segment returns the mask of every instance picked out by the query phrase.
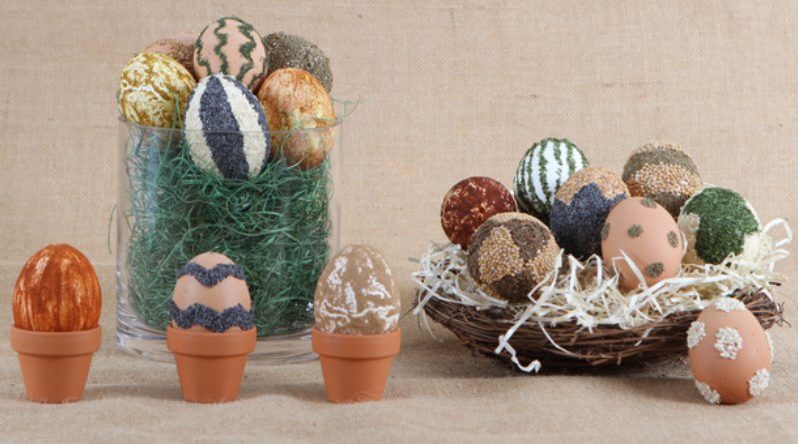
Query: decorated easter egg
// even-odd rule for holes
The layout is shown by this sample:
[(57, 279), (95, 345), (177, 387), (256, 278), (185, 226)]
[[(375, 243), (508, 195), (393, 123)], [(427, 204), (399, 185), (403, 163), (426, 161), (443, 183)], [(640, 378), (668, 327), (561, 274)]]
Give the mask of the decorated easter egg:
[(124, 118), (139, 125), (166, 128), (181, 128), (182, 114), (189, 95), (196, 85), (196, 81), (190, 72), (174, 59), (164, 54), (144, 52), (136, 55), (128, 61), (122, 71), (118, 96), (120, 110)]
[(13, 294), (13, 310), (14, 324), (17, 328), (41, 332), (64, 332), (90, 330), (98, 326), (102, 302), (100, 286), (94, 269), (88, 258), (75, 248), (65, 244), (51, 244), (40, 250), (30, 257), (21, 270)]
[(686, 236), (688, 248), (684, 259), (684, 263), (701, 264), (707, 263), (718, 264), (730, 255), (743, 253), (747, 245), (755, 241), (761, 227), (759, 219), (753, 208), (740, 194), (728, 189), (716, 187), (706, 187), (694, 194), (684, 205), (678, 218), (679, 226)]
[(335, 144), (336, 126), (336, 116), (332, 101), (323, 86), (316, 77), (304, 70), (295, 68), (284, 68), (275, 71), (264, 80), (258, 92), (258, 97), (264, 109), (273, 134), (272, 138), (275, 154), (284, 157), (289, 165), (297, 164), (303, 169), (314, 168), (323, 162)]
[(195, 72), (200, 79), (215, 74), (226, 74), (232, 76), (253, 91), (265, 75), (267, 68), (266, 54), (261, 35), (255, 30), (253, 26), (236, 17), (222, 17), (205, 27), (196, 40), (193, 63)]
[(622, 289), (631, 289), (637, 287), (640, 281), (622, 255), (625, 254), (642, 275), (647, 285), (650, 286), (664, 279), (676, 276), (679, 272), (684, 249), (683, 240), (677, 225), (669, 212), (650, 198), (633, 197), (622, 200), (612, 208), (601, 231), (601, 240), (602, 256), (608, 266), (616, 267), (620, 275), (619, 283)]
[(450, 189), (445, 196), (441, 208), (441, 221), (444, 232), (451, 242), (460, 245), (463, 249), (467, 249), (473, 234), (482, 223), (495, 214), (516, 211), (516, 206), (512, 195), (506, 187), (497, 181), (486, 177), (470, 177), (459, 182)]
[(474, 280), (488, 295), (514, 303), (529, 302), (528, 296), (534, 287), (545, 280), (553, 270), (559, 253), (559, 248), (548, 228), (539, 220), (525, 213), (512, 212), (496, 214), (480, 226), (472, 237), (467, 260), (467, 270)]
[(558, 243), (566, 252), (580, 259), (585, 259), (601, 251), (601, 231), (609, 212), (616, 203), (628, 197), (628, 189), (621, 179), (613, 173), (598, 167), (587, 167), (573, 174), (557, 191), (551, 210), (550, 226)]
[(730, 297), (723, 297), (718, 299), (705, 309), (691, 325), (687, 334), (687, 343), (689, 351), (689, 362), (698, 390), (707, 401), (713, 404), (739, 404), (762, 394), (769, 385), (772, 355), (767, 335), (755, 317), (740, 300)]
[(195, 164), (207, 171), (220, 177), (232, 179), (247, 179), (259, 174), (265, 167), (270, 155), (271, 141), (269, 127), (262, 108), (256, 97), (242, 84), (230, 76), (218, 74), (203, 78), (190, 97), (186, 112), (185, 137), (190, 149), (190, 155)]
[(196, 39), (198, 35), (190, 33), (183, 33), (172, 36), (163, 38), (155, 41), (146, 47), (142, 52), (149, 53), (162, 53), (176, 60), (192, 74), (196, 78), (194, 72), (193, 59)]
[(673, 217), (677, 217), (680, 209), (686, 200), (702, 187), (702, 181), (697, 168), (693, 160), (680, 146), (666, 143), (646, 144), (635, 150), (626, 163), (623, 172), (622, 178), (627, 185), (632, 196), (648, 197), (654, 200), (667, 209)]
[(566, 139), (547, 138), (536, 143), (529, 149), (520, 161), (514, 180), (515, 196), (520, 211), (530, 214), (545, 222), (549, 221), (549, 216), (556, 192), (563, 183), (574, 173), (589, 165), (588, 161), (583, 152), (574, 144)]
[(344, 248), (331, 258), (318, 280), (314, 298), (315, 328), (324, 333), (364, 335), (388, 333), (397, 330), (400, 314), (400, 295), (396, 290), (391, 270), (388, 264), (374, 248), (366, 245), (352, 245)]
[(220, 333), (233, 329), (248, 330), (254, 328), (254, 318), (250, 296), (244, 272), (241, 267), (223, 254), (208, 252), (197, 256), (180, 269), (170, 305), (170, 314), (172, 326), (177, 328)]
[(321, 83), (327, 91), (331, 91), (333, 78), (329, 59), (319, 47), (299, 36), (278, 32), (267, 35), (264, 39), (268, 61), (268, 75), (279, 69), (286, 68), (297, 68), (302, 69), (314, 75)]

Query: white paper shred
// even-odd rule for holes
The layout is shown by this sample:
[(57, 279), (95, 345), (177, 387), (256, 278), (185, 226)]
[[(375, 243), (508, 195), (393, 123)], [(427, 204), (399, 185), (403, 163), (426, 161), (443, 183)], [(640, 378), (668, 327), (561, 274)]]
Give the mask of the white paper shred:
[[(521, 363), (510, 341), (515, 332), (528, 321), (536, 323), (552, 345), (566, 354), (574, 354), (555, 342), (546, 331), (546, 327), (567, 323), (575, 323), (579, 328), (591, 331), (598, 326), (609, 325), (627, 329), (661, 320), (676, 312), (703, 310), (715, 298), (729, 295), (736, 291), (761, 290), (773, 300), (772, 288), (784, 281), (784, 276), (775, 272), (775, 264), (790, 255), (784, 247), (792, 241), (793, 234), (787, 222), (779, 218), (767, 224), (753, 242), (741, 255), (727, 257), (721, 264), (683, 265), (679, 276), (663, 280), (649, 288), (641, 278), (641, 286), (627, 294), (619, 291), (617, 269), (605, 270), (602, 258), (595, 254), (583, 262), (560, 251), (553, 274), (530, 292), (528, 303), (510, 305), (487, 294), (478, 287), (467, 272), (467, 253), (457, 245), (430, 242), (427, 252), (418, 260), (419, 269), (410, 276), (420, 289), (414, 313), (431, 333), (430, 327), (423, 308), (432, 297), (448, 303), (462, 304), (479, 310), (496, 309), (511, 309), (515, 314), (515, 322), (497, 341), (496, 354), (506, 353), (512, 362), (524, 372), (538, 372), (542, 365), (537, 359), (527, 364)], [(625, 260), (633, 272), (642, 275), (636, 265), (625, 255)], [(784, 235), (776, 242), (771, 232), (780, 227)]]

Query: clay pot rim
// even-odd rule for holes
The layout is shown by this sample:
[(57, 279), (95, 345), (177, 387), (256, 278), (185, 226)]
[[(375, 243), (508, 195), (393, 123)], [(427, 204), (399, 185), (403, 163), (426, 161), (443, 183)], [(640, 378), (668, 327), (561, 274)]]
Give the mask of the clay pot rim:
[(57, 332), (50, 331), (44, 332), (22, 329), (12, 325), (10, 332), (10, 340), (12, 349), (19, 353), (36, 356), (76, 356), (94, 353), (99, 350), (102, 340), (101, 326), (86, 330)]
[(168, 349), (174, 353), (202, 357), (226, 357), (246, 355), (255, 350), (257, 335), (256, 329), (228, 331), (221, 333), (206, 331), (187, 330), (174, 327), (169, 325), (166, 332)]
[(401, 328), (388, 333), (367, 335), (358, 335), (329, 333), (323, 332), (314, 327), (311, 332), (313, 351), (323, 356), (357, 360), (362, 359), (375, 359), (389, 357), (399, 354), (401, 341)]

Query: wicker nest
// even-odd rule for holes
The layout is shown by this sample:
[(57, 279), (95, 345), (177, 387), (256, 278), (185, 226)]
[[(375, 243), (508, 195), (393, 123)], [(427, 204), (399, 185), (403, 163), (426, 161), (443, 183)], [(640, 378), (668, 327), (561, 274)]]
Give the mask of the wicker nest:
[[(696, 310), (672, 314), (663, 320), (631, 328), (622, 328), (618, 326), (602, 325), (589, 330), (582, 328), (571, 322), (555, 326), (542, 327), (539, 323), (526, 322), (516, 330), (509, 342), (516, 351), (518, 359), (523, 362), (538, 360), (546, 368), (593, 367), (650, 362), (657, 359), (677, 357), (686, 353), (686, 331), (701, 311)], [(455, 334), (464, 345), (477, 352), (492, 357), (501, 358), (495, 352), (499, 345), (498, 338), (506, 333), (516, 322), (515, 310), (496, 308), (484, 310), (471, 306), (451, 302), (444, 298), (430, 298), (422, 308), (429, 317)], [(740, 292), (733, 295), (743, 301), (765, 329), (785, 323), (783, 316), (783, 304), (774, 302), (764, 291)]]

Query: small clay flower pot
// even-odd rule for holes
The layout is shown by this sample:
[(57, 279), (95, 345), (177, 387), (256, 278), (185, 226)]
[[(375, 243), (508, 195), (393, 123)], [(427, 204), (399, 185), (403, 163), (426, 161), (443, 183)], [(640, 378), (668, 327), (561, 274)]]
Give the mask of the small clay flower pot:
[(313, 328), (312, 333), (312, 348), (320, 357), (327, 394), (330, 401), (335, 403), (375, 401), (382, 399), (394, 356), (400, 352), (401, 332), (400, 328), (390, 333), (371, 335), (358, 335), (325, 333)]
[(183, 396), (186, 401), (202, 403), (222, 403), (236, 400), (249, 353), (254, 350), (256, 343), (256, 329), (242, 330), (229, 330), (223, 333), (183, 329), (167, 326), (167, 346), (174, 354)]
[(78, 401), (82, 397), (94, 354), (101, 347), (101, 327), (88, 330), (69, 332), (40, 332), (11, 327), (11, 348), (17, 352), (28, 397), (31, 401), (46, 403), (61, 403)]

